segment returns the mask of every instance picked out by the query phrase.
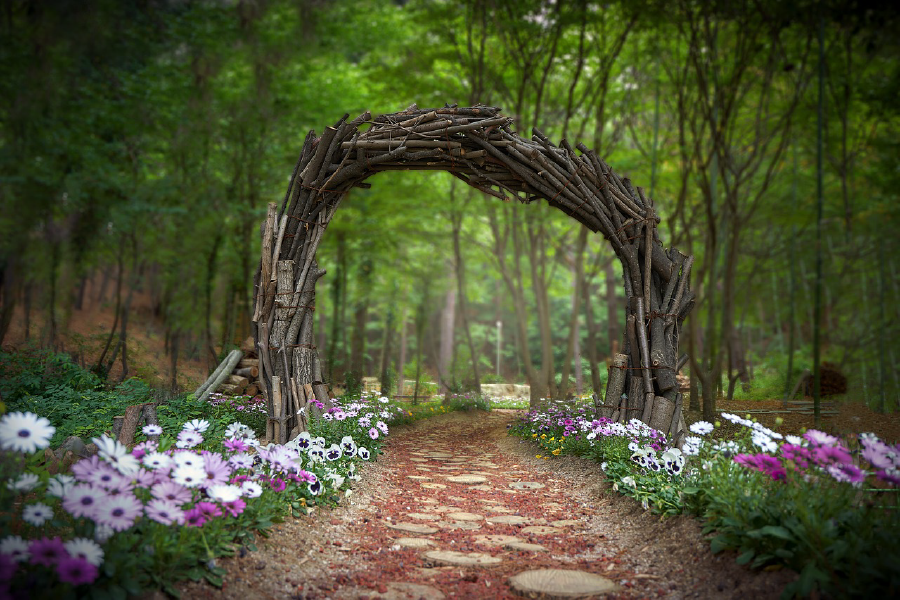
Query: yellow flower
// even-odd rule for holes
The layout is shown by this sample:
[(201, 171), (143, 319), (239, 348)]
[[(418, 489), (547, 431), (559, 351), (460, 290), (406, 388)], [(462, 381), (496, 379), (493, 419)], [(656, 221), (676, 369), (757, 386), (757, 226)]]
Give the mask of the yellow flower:
[(555, 441), (555, 437), (551, 437), (549, 441)]
[(537, 434), (535, 432), (532, 436), (533, 440), (535, 438), (537, 438)]
[(541, 439), (546, 439), (546, 434), (541, 434)]
[(543, 458), (544, 460), (548, 460), (549, 458), (548, 456), (544, 456)]
[(538, 454), (539, 455), (535, 455), (537, 456), (535, 457), (539, 459), (542, 458), (542, 455)]

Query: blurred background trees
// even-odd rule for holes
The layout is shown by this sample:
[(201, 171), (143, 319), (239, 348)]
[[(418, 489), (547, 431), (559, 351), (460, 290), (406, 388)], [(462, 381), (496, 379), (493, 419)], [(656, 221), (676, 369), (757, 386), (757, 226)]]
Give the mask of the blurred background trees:
[[(897, 12), (888, 2), (592, 2), (585, 0), (343, 0), (47, 2), (6, 1), (0, 20), (0, 341), (7, 345), (24, 341), (76, 352), (100, 374), (127, 378), (137, 295), (147, 296), (168, 356), (165, 385), (174, 386), (179, 360), (199, 360), (206, 369), (249, 333), (253, 273), (259, 254), (259, 228), (268, 202), (280, 200), (306, 133), (332, 123), (344, 113), (393, 112), (415, 102), (421, 107), (481, 103), (502, 106), (524, 133), (535, 125), (551, 138), (583, 142), (650, 192), (663, 219), (664, 243), (695, 254), (696, 305), (686, 333), (694, 406), (720, 395), (776, 398), (812, 363), (814, 331), (819, 327), (822, 356), (850, 377), (849, 398), (895, 410), (898, 392), (898, 242), (900, 42)], [(477, 195), (442, 173), (385, 173), (347, 198), (320, 250), (319, 264), (329, 272), (318, 284), (317, 343), (336, 385), (373, 375), (394, 393), (419, 370), (450, 391), (498, 381), (528, 383), (541, 394), (562, 397), (605, 388), (606, 360), (621, 342), (621, 273), (604, 241), (544, 205), (520, 206)], [(822, 304), (820, 323), (815, 323), (816, 181), (820, 26), (824, 33)], [(112, 327), (87, 339), (72, 335), (70, 324), (96, 304), (115, 313)]]

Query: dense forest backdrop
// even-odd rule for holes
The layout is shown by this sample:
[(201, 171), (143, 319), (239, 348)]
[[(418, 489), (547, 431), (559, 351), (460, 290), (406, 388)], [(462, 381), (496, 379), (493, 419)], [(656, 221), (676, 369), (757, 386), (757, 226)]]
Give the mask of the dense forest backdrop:
[[(891, 2), (742, 1), (594, 2), (583, 0), (208, 0), (8, 1), (0, 16), (0, 342), (9, 346), (14, 323), (32, 344), (75, 352), (105, 374), (123, 362), (119, 377), (127, 376), (127, 343), (135, 293), (149, 294), (173, 372), (181, 360), (198, 360), (209, 369), (248, 334), (261, 225), (268, 203), (280, 201), (307, 131), (331, 125), (344, 114), (393, 112), (410, 106), (494, 104), (516, 119), (523, 136), (537, 126), (553, 140), (581, 141), (648, 191), (658, 207), (664, 244), (696, 256), (693, 279), (698, 301), (683, 333), (694, 406), (709, 394), (779, 397), (815, 360), (816, 350), (851, 380), (847, 398), (892, 411), (898, 406), (898, 216), (900, 212), (900, 19)], [(329, 272), (318, 284), (317, 342), (333, 383), (343, 386), (370, 375), (389, 383), (421, 373), (454, 391), (499, 381), (528, 383), (542, 395), (558, 397), (604, 389), (607, 359), (621, 344), (624, 309), (620, 269), (605, 241), (544, 204), (519, 205), (480, 195), (445, 174), (413, 171), (381, 174), (369, 190), (353, 190), (325, 236), (318, 263)], [(116, 314), (111, 330), (73, 337), (69, 325), (91, 303), (105, 303)]]

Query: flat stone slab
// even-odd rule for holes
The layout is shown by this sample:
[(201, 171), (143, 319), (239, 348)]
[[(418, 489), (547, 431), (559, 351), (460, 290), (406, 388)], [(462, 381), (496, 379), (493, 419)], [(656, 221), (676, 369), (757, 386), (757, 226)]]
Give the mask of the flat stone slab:
[(483, 484), (479, 484), (481, 485), (475, 485), (470, 489), (481, 491), (493, 491), (494, 489), (492, 486)]
[(517, 515), (493, 515), (486, 518), (486, 522), (493, 524), (523, 524), (531, 521), (530, 518)]
[(387, 591), (384, 594), (365, 587), (357, 587), (349, 589), (350, 596), (345, 596), (356, 598), (363, 597), (367, 597), (373, 600), (444, 600), (445, 596), (441, 591), (433, 587), (421, 584), (402, 582), (391, 582), (386, 584)]
[(415, 523), (403, 522), (397, 523), (384, 523), (389, 528), (397, 530), (420, 534), (428, 534), (437, 533), (439, 529), (432, 526)]
[(469, 474), (465, 475), (451, 476), (446, 478), (449, 482), (464, 484), (481, 484), (487, 482), (487, 477), (480, 475), (474, 475)]
[(431, 472), (433, 470), (429, 467), (420, 466), (416, 466), (415, 469), (421, 471), (427, 472)]
[(523, 481), (519, 482), (514, 482), (509, 484), (509, 487), (514, 489), (521, 490), (529, 490), (540, 489), (546, 487), (545, 485), (537, 482), (532, 482)]
[(444, 515), (444, 519), (445, 518), (457, 521), (482, 521), (485, 516), (468, 512), (449, 512)]
[(477, 544), (497, 546), (521, 541), (520, 539), (514, 536), (495, 534), (493, 535), (478, 535), (473, 538), (473, 542)]
[(491, 566), (500, 564), (503, 560), (498, 557), (493, 557), (488, 554), (475, 552), (465, 553), (454, 551), (438, 551), (429, 551), (424, 554), (425, 559), (432, 564), (439, 565), (462, 566)]
[(612, 581), (604, 577), (583, 571), (556, 569), (541, 569), (522, 572), (509, 578), (509, 586), (516, 592), (527, 597), (536, 597), (552, 599), (589, 598), (616, 591), (620, 588)]
[(427, 459), (419, 457), (410, 457), (409, 460), (415, 462), (427, 462)]
[(542, 545), (519, 541), (515, 541), (504, 544), (504, 548), (510, 550), (519, 551), (542, 552), (546, 552), (549, 550)]
[(409, 537), (403, 537), (395, 540), (396, 544), (402, 547), (419, 548), (433, 546), (437, 544), (433, 541), (425, 538)]
[(525, 527), (520, 531), (524, 534), (543, 535), (557, 534), (560, 533), (564, 533), (564, 529), (556, 527), (546, 526), (536, 525), (538, 526), (531, 526)]
[(410, 479), (421, 481), (427, 481), (432, 479), (433, 478), (429, 476), (415, 475), (407, 475), (406, 477)]
[(555, 527), (566, 527), (577, 526), (582, 524), (580, 520), (566, 519), (552, 521), (548, 524)]
[(447, 486), (443, 484), (437, 483), (422, 483), (421, 486), (428, 489), (445, 489)]
[(414, 513), (407, 513), (408, 517), (419, 520), (431, 521), (435, 521), (441, 519), (440, 515), (412, 512)]
[(481, 529), (481, 526), (469, 521), (454, 521), (450, 522), (444, 521), (438, 521), (433, 524), (443, 529), (450, 530), (468, 530), (472, 531)]

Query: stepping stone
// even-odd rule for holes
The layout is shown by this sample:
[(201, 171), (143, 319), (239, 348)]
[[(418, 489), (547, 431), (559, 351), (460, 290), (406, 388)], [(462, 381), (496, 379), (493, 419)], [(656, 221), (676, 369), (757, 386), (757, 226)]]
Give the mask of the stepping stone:
[(413, 475), (408, 475), (407, 478), (420, 481), (427, 481), (432, 479), (433, 478), (429, 476)]
[(493, 487), (489, 485), (475, 485), (470, 489), (481, 491), (493, 491)]
[(470, 471), (470, 473), (475, 475), (490, 476), (494, 476), (494, 474), (490, 472), (480, 471)]
[(517, 494), (518, 492), (514, 490), (508, 489), (503, 489), (505, 490), (501, 490), (501, 492), (509, 494)]
[(389, 528), (402, 531), (406, 531), (411, 533), (426, 534), (430, 534), (438, 532), (438, 528), (431, 526), (414, 523), (401, 522), (397, 523), (384, 523)]
[(431, 498), (417, 498), (418, 501), (424, 503), (433, 504), (437, 504), (439, 501), (435, 499)]
[(502, 559), (497, 557), (493, 557), (488, 554), (475, 552), (465, 553), (454, 551), (439, 551), (429, 551), (424, 554), (425, 559), (432, 564), (439, 565), (462, 566), (493, 566), (501, 563)]
[(409, 460), (413, 462), (427, 462), (427, 459), (423, 458), (415, 457), (410, 457)]
[(450, 459), (454, 458), (454, 455), (447, 453), (437, 452), (433, 452), (426, 455), (428, 458), (435, 459)]
[(364, 587), (345, 588), (342, 592), (350, 593), (342, 597), (356, 598), (367, 597), (373, 600), (444, 600), (445, 596), (442, 592), (435, 588), (427, 585), (403, 582), (391, 582), (386, 584), (387, 591), (383, 593)]
[(505, 508), (507, 507), (490, 505), (486, 507), (492, 512), (495, 513), (511, 514), (515, 512), (513, 509)]
[(484, 519), (483, 515), (473, 513), (465, 512), (449, 512), (444, 515), (444, 519), (445, 518), (457, 521), (481, 521)]
[(412, 537), (403, 537), (395, 540), (396, 544), (402, 547), (422, 548), (436, 545), (434, 541), (429, 539)]
[[(491, 504), (500, 503), (500, 501), (495, 499), (478, 499), (479, 502)], [(474, 489), (478, 489), (475, 487), (471, 488)]]
[(508, 582), (513, 591), (527, 597), (536, 597), (553, 599), (586, 598), (617, 591), (620, 587), (605, 577), (582, 571), (557, 569), (540, 569), (523, 572), (509, 578)]
[(435, 526), (448, 530), (467, 530), (472, 531), (481, 529), (481, 526), (472, 522), (460, 521), (454, 521), (450, 522), (446, 521), (439, 521), (434, 523)]
[(437, 483), (422, 483), (421, 486), (428, 489), (445, 489), (447, 486), (443, 484)]
[(556, 527), (546, 526), (542, 526), (538, 525), (536, 526), (532, 526), (524, 527), (520, 532), (524, 534), (544, 535), (564, 533), (564, 529)]
[(461, 502), (465, 502), (468, 498), (457, 496), (451, 495), (447, 495), (447, 498)]
[(537, 482), (527, 482), (524, 481), (520, 482), (509, 483), (509, 487), (520, 490), (529, 490), (540, 489), (545, 487), (545, 485)]
[[(549, 550), (542, 545), (518, 541), (509, 542), (504, 545), (505, 549), (517, 551), (546, 552)], [(428, 541), (427, 539), (422, 541)]]
[(508, 544), (521, 541), (520, 539), (514, 536), (496, 534), (491, 535), (481, 535), (473, 537), (473, 542), (477, 544), (490, 545), (494, 546)]
[(581, 521), (577, 520), (569, 519), (564, 519), (560, 520), (556, 520), (549, 523), (549, 525), (556, 527), (567, 527), (581, 525)]
[(438, 513), (457, 512), (461, 512), (462, 510), (461, 508), (453, 506), (442, 506), (434, 507), (433, 511)]
[(521, 524), (531, 521), (529, 518), (517, 515), (497, 515), (495, 516), (488, 516), (486, 519), (487, 522), (493, 524)]
[(447, 477), (447, 480), (454, 483), (467, 484), (479, 484), (487, 482), (487, 477), (480, 475), (472, 475), (463, 475), (453, 476)]
[(426, 472), (431, 472), (432, 470), (431, 468), (427, 467), (420, 466), (416, 466), (415, 469), (418, 470)]
[(436, 521), (442, 518), (438, 515), (423, 513), (419, 513), (415, 512), (413, 513), (407, 513), (407, 516), (418, 520), (431, 521)]

